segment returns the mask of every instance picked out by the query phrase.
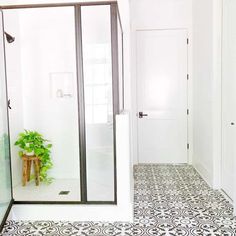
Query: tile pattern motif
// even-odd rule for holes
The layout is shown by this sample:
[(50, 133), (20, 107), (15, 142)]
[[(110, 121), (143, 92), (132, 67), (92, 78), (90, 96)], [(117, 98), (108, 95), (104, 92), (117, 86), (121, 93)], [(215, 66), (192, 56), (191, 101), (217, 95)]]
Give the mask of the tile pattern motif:
[(169, 235), (173, 236), (177, 235), (184, 236), (190, 235), (199, 236), (206, 236), (210, 235), (221, 236), (230, 236), (236, 235), (236, 220), (233, 216), (233, 210), (232, 206), (219, 191), (212, 190), (191, 165), (164, 165), (142, 164), (134, 167), (135, 182), (134, 209), (134, 223), (117, 222), (115, 223), (89, 222), (59, 222), (47, 221), (25, 222), (7, 221), (2, 236), (17, 236), (21, 235), (34, 236), (48, 235), (53, 236), (61, 235), (106, 236), (121, 236), (125, 235), (130, 236)]

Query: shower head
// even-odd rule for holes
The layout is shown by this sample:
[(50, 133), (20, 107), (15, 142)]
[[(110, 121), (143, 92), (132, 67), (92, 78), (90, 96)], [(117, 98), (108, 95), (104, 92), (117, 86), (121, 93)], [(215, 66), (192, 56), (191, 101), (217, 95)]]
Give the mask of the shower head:
[(14, 42), (15, 38), (9, 34), (5, 32), (6, 38), (8, 43), (10, 43)]

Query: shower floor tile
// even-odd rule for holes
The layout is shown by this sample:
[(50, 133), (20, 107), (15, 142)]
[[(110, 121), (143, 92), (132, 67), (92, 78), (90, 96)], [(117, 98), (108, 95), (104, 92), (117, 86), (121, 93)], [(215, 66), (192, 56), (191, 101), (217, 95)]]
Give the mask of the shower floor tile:
[(44, 235), (52, 236), (61, 235), (108, 236), (120, 236), (124, 235), (131, 236), (172, 235), (189, 235), (202, 236), (206, 235), (225, 236), (236, 236), (236, 220), (233, 216), (233, 208), (229, 201), (218, 191), (212, 190), (199, 175), (193, 167), (189, 165), (153, 165), (139, 165), (135, 166), (134, 205), (134, 223), (118, 222), (114, 223), (96, 222), (65, 222), (43, 221), (25, 222), (7, 221), (2, 235), (7, 236), (29, 235), (33, 236)]
[[(18, 185), (13, 189), (14, 197), (15, 201), (80, 201), (80, 180), (78, 179), (54, 179), (52, 183), (50, 184), (40, 183), (40, 185), (36, 186), (34, 181), (29, 182), (26, 186)], [(69, 191), (69, 193), (67, 194), (58, 194), (62, 191)]]

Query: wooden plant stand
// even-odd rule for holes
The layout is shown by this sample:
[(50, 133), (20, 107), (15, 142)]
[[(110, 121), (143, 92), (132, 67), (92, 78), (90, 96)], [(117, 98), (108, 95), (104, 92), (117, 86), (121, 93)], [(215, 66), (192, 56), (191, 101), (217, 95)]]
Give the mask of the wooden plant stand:
[(22, 186), (25, 186), (27, 182), (31, 181), (30, 180), (31, 168), (31, 163), (33, 162), (35, 178), (35, 182), (36, 186), (38, 186), (40, 181), (39, 178), (40, 164), (40, 160), (37, 156), (33, 156), (23, 155), (22, 158), (23, 163), (22, 180)]

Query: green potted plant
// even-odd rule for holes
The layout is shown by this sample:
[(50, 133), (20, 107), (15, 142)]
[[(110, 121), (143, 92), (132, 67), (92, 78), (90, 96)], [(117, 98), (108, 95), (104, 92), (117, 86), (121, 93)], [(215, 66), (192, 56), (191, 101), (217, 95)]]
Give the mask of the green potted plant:
[[(21, 133), (18, 136), (18, 138), (14, 144), (22, 149), (19, 152), (19, 156), (22, 157), (25, 153), (25, 155), (30, 156), (34, 155), (38, 157), (40, 161), (40, 171), (39, 175), (40, 177), (40, 181), (47, 183), (51, 183), (53, 178), (49, 178), (47, 173), (49, 169), (53, 168), (53, 164), (51, 158), (51, 150), (52, 144), (50, 144), (48, 140), (44, 139), (42, 135), (38, 132), (29, 130), (25, 130), (25, 131)], [(34, 178), (33, 174), (30, 178)]]

